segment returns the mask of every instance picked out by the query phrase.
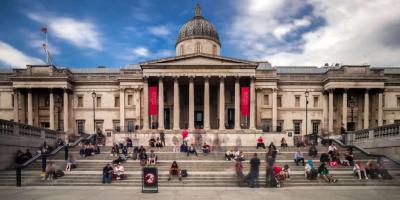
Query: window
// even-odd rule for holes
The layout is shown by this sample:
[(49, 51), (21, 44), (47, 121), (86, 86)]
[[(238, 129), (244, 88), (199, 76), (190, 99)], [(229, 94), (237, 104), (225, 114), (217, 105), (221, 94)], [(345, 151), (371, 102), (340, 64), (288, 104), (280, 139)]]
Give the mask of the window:
[(128, 95), (128, 105), (133, 105), (133, 95), (129, 94), (131, 95)]
[(319, 107), (319, 97), (318, 96), (314, 96), (313, 99), (313, 107), (315, 108)]
[(129, 132), (133, 132), (134, 130), (134, 121), (132, 120), (127, 120), (127, 131)]
[(201, 51), (201, 46), (200, 42), (196, 42), (196, 53), (200, 53)]
[(215, 55), (217, 54), (217, 46), (214, 44), (212, 48), (212, 54)]
[(277, 99), (277, 107), (282, 107), (282, 96), (278, 96)]
[(101, 97), (102, 96), (97, 96), (96, 99), (96, 107), (101, 107), (101, 105), (102, 101), (100, 100), (102, 100)]
[(181, 45), (180, 48), (180, 55), (183, 55), (184, 53), (184, 45)]
[(262, 128), (263, 132), (270, 132), (271, 130), (271, 119), (263, 119), (262, 122)]
[(76, 122), (78, 133), (79, 134), (83, 134), (85, 130), (85, 120), (77, 120)]
[(96, 128), (97, 131), (98, 129), (103, 130), (103, 128), (104, 120), (95, 120)]
[(394, 124), (400, 124), (400, 120), (394, 120)]
[(400, 108), (400, 96), (397, 96), (397, 107)]
[(115, 131), (120, 132), (120, 120), (113, 120), (113, 127)]
[(292, 122), (294, 123), (293, 124), (294, 134), (300, 134), (301, 132), (301, 122), (302, 124), (301, 120), (296, 120)]
[(295, 98), (295, 107), (300, 107), (300, 95), (296, 95)]
[(40, 124), (41, 128), (47, 128), (47, 130), (50, 126), (50, 123), (48, 122), (41, 122)]
[(385, 120), (383, 120), (383, 125), (386, 125), (387, 121)]
[(264, 105), (269, 105), (269, 95), (264, 95)]
[(120, 97), (119, 96), (115, 96), (114, 99), (114, 107), (120, 107)]
[(277, 123), (276, 131), (278, 132), (282, 132), (283, 131), (283, 127), (284, 121), (282, 120), (278, 120)]
[(77, 97), (78, 99), (78, 105), (77, 106), (79, 107), (83, 107), (83, 96), (79, 96)]
[(319, 132), (320, 121), (312, 121), (312, 134), (318, 134)]

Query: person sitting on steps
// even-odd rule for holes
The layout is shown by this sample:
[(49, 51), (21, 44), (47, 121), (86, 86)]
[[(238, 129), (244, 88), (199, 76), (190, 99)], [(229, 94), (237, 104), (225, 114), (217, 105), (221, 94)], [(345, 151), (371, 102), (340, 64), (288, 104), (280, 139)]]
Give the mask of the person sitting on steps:
[(188, 147), (187, 156), (189, 156), (189, 154), (193, 154), (197, 156), (198, 156), (196, 149), (194, 145), (195, 144), (191, 144), (189, 148)]
[(173, 176), (177, 176), (181, 182), (182, 179), (180, 171), (181, 173), (181, 171), (179, 167), (179, 166), (176, 161), (173, 161), (173, 162), (170, 167), (169, 170), (169, 174), (168, 181), (170, 181), (172, 177)]
[(120, 180), (124, 178), (124, 168), (121, 163), (118, 163), (114, 168), (114, 174), (116, 178), (116, 180)]
[(314, 180), (316, 179), (318, 175), (318, 171), (316, 170), (312, 161), (313, 160), (307, 160), (307, 162), (305, 168), (305, 177), (309, 180)]
[(114, 169), (113, 168), (111, 165), (111, 164), (108, 163), (103, 169), (102, 183), (104, 184), (105, 183), (111, 183)]
[(155, 140), (153, 136), (149, 141), (149, 146), (151, 147), (155, 147), (156, 140)]
[(284, 137), (282, 137), (281, 142), (281, 147), (283, 148), (287, 148), (288, 146), (288, 145)]
[(258, 149), (259, 147), (263, 147), (261, 148), (266, 149), (264, 142), (264, 139), (260, 136), (257, 140), (257, 144), (256, 149)]
[(309, 157), (310, 155), (313, 159), (314, 158), (318, 155), (318, 151), (315, 145), (316, 144), (312, 144), (312, 145), (309, 150)]
[(204, 144), (202, 148), (203, 152), (204, 155), (208, 155), (210, 153), (210, 149), (211, 149), (209, 145), (205, 142), (204, 143)]
[(156, 165), (157, 160), (157, 156), (154, 152), (154, 150), (150, 150), (150, 153), (148, 157), (148, 163), (146, 164), (151, 165)]
[(228, 160), (229, 161), (234, 158), (234, 154), (233, 151), (228, 149), (225, 154), (225, 160)]
[(294, 160), (297, 166), (299, 165), (299, 162), (302, 162), (302, 165), (305, 166), (304, 157), (303, 153), (299, 150), (301, 149), (299, 149), (295, 152), (294, 156)]
[(333, 183), (331, 182), (336, 183), (338, 180), (333, 177), (333, 175), (329, 174), (329, 170), (327, 169), (327, 165), (324, 163), (322, 163), (318, 169), (319, 175), (320, 173), (320, 178), (326, 181), (326, 182)]
[(354, 164), (353, 171), (354, 175), (357, 175), (359, 179), (360, 180), (364, 178), (367, 180), (368, 180), (368, 178), (365, 167), (360, 161), (358, 161)]

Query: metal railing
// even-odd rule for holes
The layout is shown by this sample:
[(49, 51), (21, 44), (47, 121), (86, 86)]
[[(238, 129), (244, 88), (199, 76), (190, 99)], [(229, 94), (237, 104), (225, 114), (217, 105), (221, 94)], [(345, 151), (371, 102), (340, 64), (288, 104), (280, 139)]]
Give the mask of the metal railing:
[(82, 134), (82, 136), (81, 136), (72, 143), (70, 143), (63, 145), (59, 146), (55, 149), (49, 153), (46, 154), (40, 153), (35, 154), (33, 157), (22, 164), (16, 166), (16, 186), (21, 188), (22, 184), (22, 169), (26, 168), (37, 160), (41, 158), (42, 162), (41, 163), (42, 168), (42, 172), (46, 172), (45, 171), (47, 163), (47, 158), (50, 157), (54, 156), (60, 151), (64, 148), (64, 158), (66, 161), (68, 160), (69, 148), (77, 146), (81, 141), (85, 139), (90, 140), (96, 135), (94, 134), (90, 134), (92, 135), (86, 134)]

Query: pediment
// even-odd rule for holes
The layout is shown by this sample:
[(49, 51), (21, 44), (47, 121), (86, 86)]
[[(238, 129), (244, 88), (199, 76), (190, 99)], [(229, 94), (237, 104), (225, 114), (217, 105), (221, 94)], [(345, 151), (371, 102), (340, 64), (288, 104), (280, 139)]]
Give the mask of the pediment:
[(159, 65), (163, 66), (178, 65), (191, 65), (189, 66), (198, 65), (209, 65), (213, 66), (218, 65), (224, 66), (229, 65), (233, 65), (246, 66), (257, 65), (257, 63), (249, 61), (232, 58), (203, 54), (191, 54), (193, 55), (188, 55), (180, 56), (176, 57), (166, 58), (155, 60), (144, 62), (139, 65), (144, 66), (155, 66)]

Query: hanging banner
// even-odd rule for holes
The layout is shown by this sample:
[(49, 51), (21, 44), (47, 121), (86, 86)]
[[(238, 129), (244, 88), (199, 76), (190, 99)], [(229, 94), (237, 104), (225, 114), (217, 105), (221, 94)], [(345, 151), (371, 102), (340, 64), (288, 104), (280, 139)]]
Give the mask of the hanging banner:
[(244, 116), (248, 116), (249, 112), (249, 96), (250, 88), (248, 87), (241, 87), (241, 115)]
[(158, 111), (158, 105), (157, 90), (157, 86), (150, 86), (149, 89), (149, 113), (152, 117), (153, 116), (157, 115)]

